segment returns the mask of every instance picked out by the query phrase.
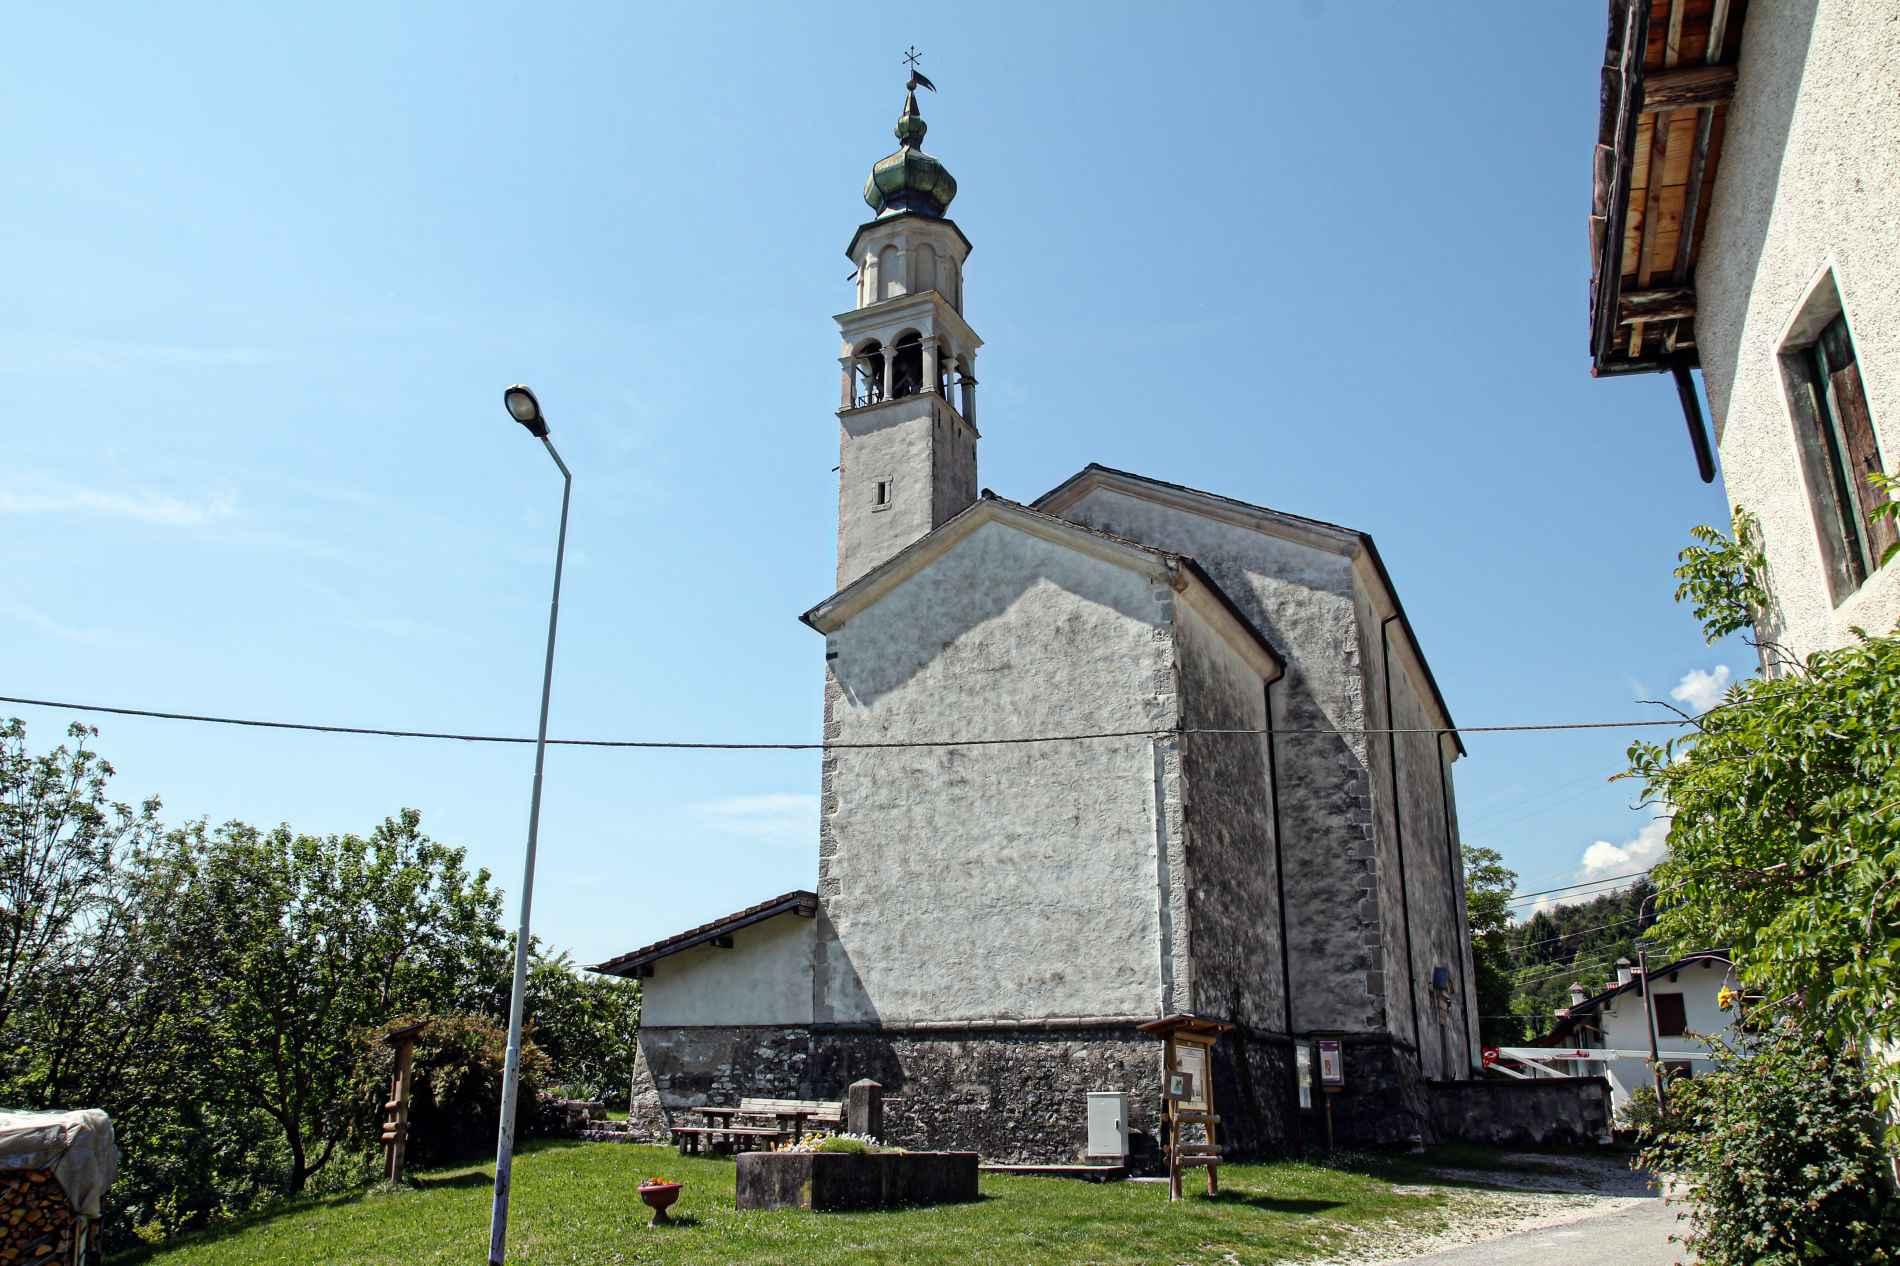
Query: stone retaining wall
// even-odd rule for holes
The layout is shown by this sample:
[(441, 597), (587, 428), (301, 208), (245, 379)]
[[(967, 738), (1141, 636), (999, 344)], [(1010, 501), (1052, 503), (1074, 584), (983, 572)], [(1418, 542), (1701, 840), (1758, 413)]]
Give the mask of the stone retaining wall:
[(1602, 1076), (1524, 1080), (1491, 1079), (1429, 1083), (1427, 1096), (1435, 1132), (1440, 1139), (1509, 1146), (1593, 1146), (1610, 1142), (1611, 1099), (1609, 1083)]

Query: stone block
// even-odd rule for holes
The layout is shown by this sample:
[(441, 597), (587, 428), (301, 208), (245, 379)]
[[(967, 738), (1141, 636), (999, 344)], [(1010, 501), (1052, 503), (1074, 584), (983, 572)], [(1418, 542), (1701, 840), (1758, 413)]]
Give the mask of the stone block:
[(850, 1211), (974, 1201), (978, 1194), (978, 1158), (975, 1152), (843, 1154), (839, 1153), (754, 1152), (737, 1157), (736, 1203), (739, 1210), (804, 1209), (815, 1211)]

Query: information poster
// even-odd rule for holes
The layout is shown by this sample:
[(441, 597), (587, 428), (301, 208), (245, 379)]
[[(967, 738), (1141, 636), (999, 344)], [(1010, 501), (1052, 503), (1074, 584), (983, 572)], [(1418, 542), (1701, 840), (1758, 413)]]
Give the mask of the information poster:
[(1296, 1067), (1299, 1107), (1304, 1110), (1313, 1107), (1313, 1071), (1312, 1048), (1303, 1042), (1295, 1046)]
[(1324, 1088), (1331, 1089), (1343, 1088), (1345, 1082), (1341, 1042), (1335, 1039), (1322, 1039), (1317, 1042), (1321, 1084)]
[(1207, 1049), (1197, 1044), (1177, 1042), (1175, 1049), (1175, 1066), (1173, 1072), (1186, 1075), (1185, 1095), (1179, 1100), (1179, 1106), (1185, 1111), (1206, 1111), (1206, 1075)]

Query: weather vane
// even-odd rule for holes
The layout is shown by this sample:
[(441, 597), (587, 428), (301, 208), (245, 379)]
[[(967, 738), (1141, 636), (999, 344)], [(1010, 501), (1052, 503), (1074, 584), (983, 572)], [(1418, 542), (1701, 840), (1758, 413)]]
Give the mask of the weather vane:
[(921, 55), (912, 44), (907, 49), (903, 60), (911, 67), (906, 89), (913, 91), (920, 86), (933, 92), (937, 91), (934, 84), (917, 68)]

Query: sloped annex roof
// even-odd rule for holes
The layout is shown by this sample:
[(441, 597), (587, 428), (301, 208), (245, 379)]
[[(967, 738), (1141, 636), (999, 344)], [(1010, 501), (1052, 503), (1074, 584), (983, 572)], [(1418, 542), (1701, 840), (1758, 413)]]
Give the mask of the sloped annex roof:
[(1100, 486), (1153, 500), (1156, 492), (1170, 495), (1192, 510), (1223, 512), (1259, 530), (1349, 552), (1363, 551), (1381, 585), (1421, 667), (1434, 704), (1460, 755), (1468, 754), (1440, 688), (1373, 538), (1362, 531), (1092, 462), (1076, 474), (1036, 499), (1034, 508), (1074, 505), (1091, 486)]
[[(1645, 979), (1641, 973), (1634, 973), (1628, 983), (1616, 985), (1565, 1009), (1565, 1014), (1548, 1032), (1534, 1039), (1530, 1044), (1536, 1046), (1563, 1045), (1569, 1034), (1589, 1015), (1599, 1011), (1616, 997), (1639, 988)], [(1727, 951), (1712, 949), (1690, 953), (1667, 965), (1652, 967), (1649, 973), (1650, 978), (1665, 977), (1700, 962), (1730, 963)]]
[(1164, 571), (1177, 590), (1196, 583), (1214, 599), (1248, 641), (1271, 665), (1270, 679), (1277, 679), (1285, 670), (1285, 658), (1210, 575), (1193, 558), (1124, 538), (1000, 497), (986, 488), (975, 503), (801, 615), (800, 620), (821, 633), (830, 633), (950, 549), (985, 523), (1002, 520), (1049, 541), (1074, 547), (1090, 545), (1103, 556), (1128, 561), (1139, 559)]
[(814, 917), (817, 909), (817, 895), (809, 890), (794, 890), (590, 967), (595, 972), (625, 976), (637, 968), (727, 935), (734, 931), (786, 913)]

